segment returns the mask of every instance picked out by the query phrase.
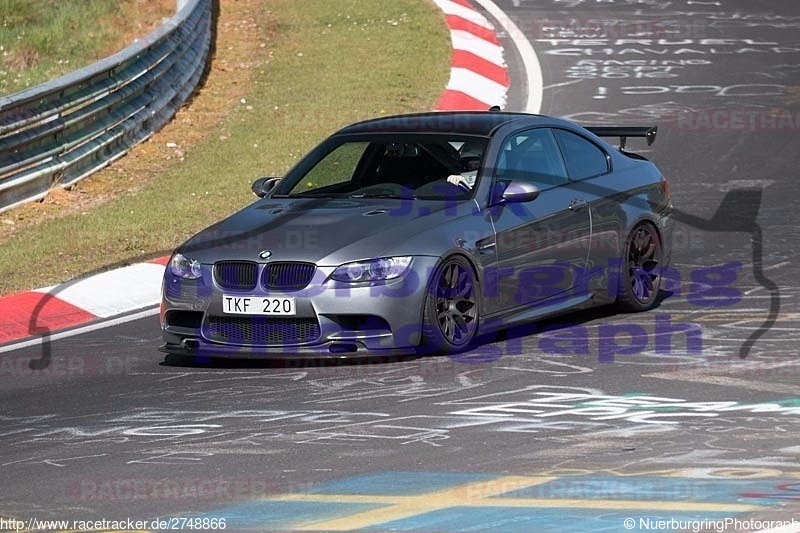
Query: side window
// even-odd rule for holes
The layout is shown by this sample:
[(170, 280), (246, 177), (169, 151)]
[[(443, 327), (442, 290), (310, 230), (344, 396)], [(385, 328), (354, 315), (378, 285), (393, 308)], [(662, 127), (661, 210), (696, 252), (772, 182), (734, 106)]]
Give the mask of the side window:
[(538, 128), (513, 134), (506, 141), (500, 154), (497, 167), (497, 175), (499, 179), (525, 181), (533, 183), (543, 190), (562, 185), (568, 182), (567, 172), (559, 149), (551, 130), (547, 128)]
[(574, 180), (579, 180), (607, 173), (609, 169), (606, 154), (594, 144), (579, 136), (565, 130), (558, 129), (554, 131), (556, 137), (561, 148), (570, 178)]

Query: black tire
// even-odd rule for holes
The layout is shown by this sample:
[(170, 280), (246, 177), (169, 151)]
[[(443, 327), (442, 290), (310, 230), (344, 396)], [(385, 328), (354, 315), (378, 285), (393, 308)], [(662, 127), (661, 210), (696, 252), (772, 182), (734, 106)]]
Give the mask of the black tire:
[(617, 295), (617, 305), (620, 310), (628, 312), (639, 312), (651, 309), (656, 305), (661, 285), (661, 276), (659, 271), (663, 257), (663, 247), (659, 233), (651, 223), (646, 222), (637, 225), (627, 237), (623, 253), (620, 262), (620, 274)]
[(468, 261), (460, 256), (453, 256), (444, 260), (433, 273), (424, 305), (421, 350), (425, 353), (437, 353), (444, 354), (457, 353), (470, 345), (476, 334), (479, 322), (479, 290), (474, 270)]

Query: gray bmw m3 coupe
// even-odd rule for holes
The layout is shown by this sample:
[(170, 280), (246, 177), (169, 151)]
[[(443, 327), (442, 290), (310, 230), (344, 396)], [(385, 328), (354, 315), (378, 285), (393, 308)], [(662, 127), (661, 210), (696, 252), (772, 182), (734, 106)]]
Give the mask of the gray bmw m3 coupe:
[[(345, 127), (322, 142), (283, 177), (257, 179), (252, 187), (259, 200), (194, 236), (174, 252), (165, 271), (161, 314), (165, 352), (235, 357), (345, 357), (383, 354), (452, 353), (464, 350), (482, 333), (576, 309), (616, 303), (624, 311), (645, 311), (657, 305), (662, 270), (669, 262), (671, 204), (668, 183), (654, 164), (625, 147), (627, 138), (640, 136), (649, 145), (655, 140), (656, 127), (584, 127), (552, 117), (488, 111), (406, 115), (369, 120)], [(605, 137), (620, 138), (619, 146), (610, 146)]]

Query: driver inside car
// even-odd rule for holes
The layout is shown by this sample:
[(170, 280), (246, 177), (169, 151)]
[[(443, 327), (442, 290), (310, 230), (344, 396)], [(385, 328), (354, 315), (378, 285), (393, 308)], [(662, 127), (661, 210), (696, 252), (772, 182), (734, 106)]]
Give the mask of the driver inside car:
[(482, 157), (482, 152), (479, 147), (470, 145), (469, 143), (465, 143), (459, 150), (459, 158), (462, 171), (458, 174), (452, 174), (447, 177), (447, 182), (453, 185), (459, 186), (470, 191), (475, 183), (480, 166)]

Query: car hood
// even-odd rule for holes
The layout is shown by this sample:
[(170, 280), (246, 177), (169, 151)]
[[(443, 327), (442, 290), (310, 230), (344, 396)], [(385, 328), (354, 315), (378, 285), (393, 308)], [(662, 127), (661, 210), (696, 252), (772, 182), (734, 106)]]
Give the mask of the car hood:
[[(450, 246), (455, 237), (447, 234), (458, 227), (458, 220), (473, 213), (474, 203), (467, 201), (449, 201), (353, 198), (349, 199), (268, 199), (257, 202), (197, 234), (179, 248), (180, 252), (207, 264), (222, 260), (238, 260), (261, 261), (260, 254), (267, 250), (272, 261), (307, 261), (323, 266), (334, 266), (349, 261), (391, 255), (437, 255)], [(436, 233), (436, 239), (428, 238), (432, 231)]]

